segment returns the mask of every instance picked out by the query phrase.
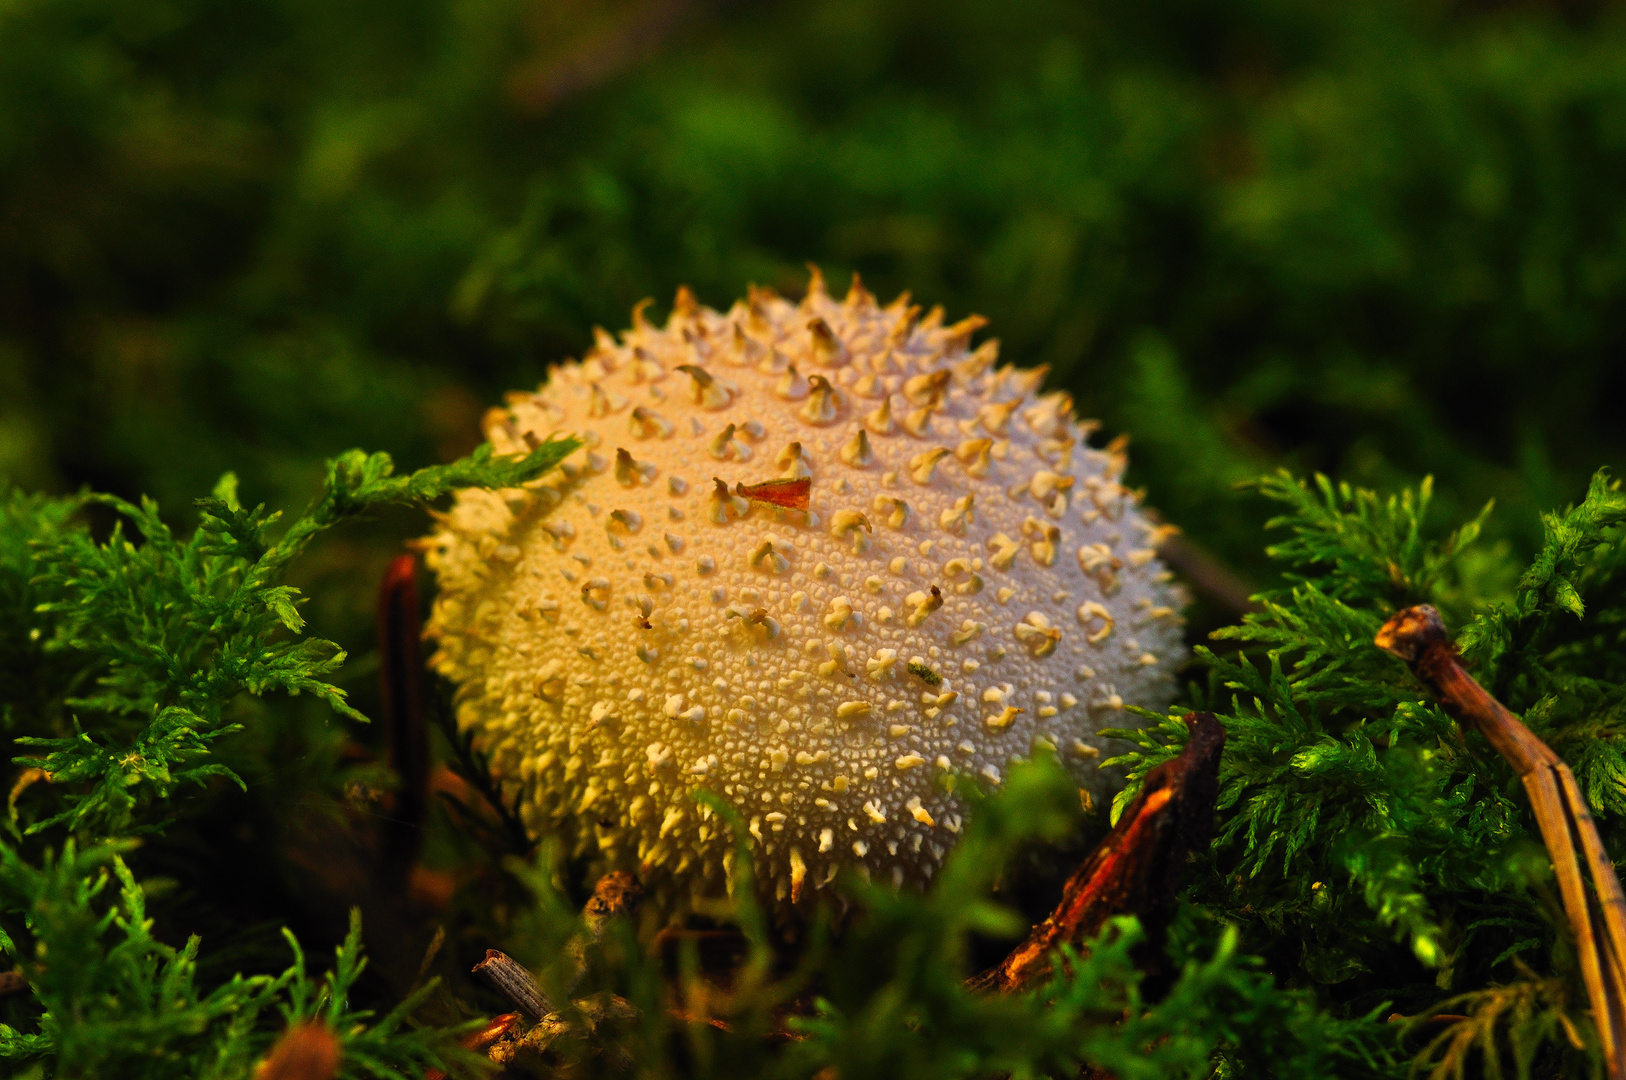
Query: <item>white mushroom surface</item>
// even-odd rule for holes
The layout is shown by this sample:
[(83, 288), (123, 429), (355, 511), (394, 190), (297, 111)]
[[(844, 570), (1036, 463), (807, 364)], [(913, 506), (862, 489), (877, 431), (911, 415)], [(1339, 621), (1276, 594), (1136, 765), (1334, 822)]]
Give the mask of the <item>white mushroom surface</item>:
[(534, 833), (553, 833), (604, 868), (631, 868), (680, 901), (718, 895), (728, 885), (734, 841), (726, 825), (691, 796), (702, 785), (733, 805), (749, 828), (763, 893), (781, 916), (809, 901), (845, 866), (897, 885), (927, 882), (961, 831), (963, 806), (938, 780), (949, 769), (997, 784), (1013, 760), (1049, 746), (1097, 799), (1118, 783), (1095, 766), (1105, 745), (1097, 730), (1131, 722), (1124, 705), (1164, 706), (1183, 658), (1179, 593), (1154, 553), (1161, 533), (1119, 481), (1126, 462), (1121, 445), (1091, 448), (1064, 392), (1035, 396), (1044, 372), (994, 367), (998, 342), (970, 343), (980, 317), (944, 327), (940, 308), (921, 318), (905, 297), (883, 308), (857, 283), (843, 302), (829, 298), (817, 273), (800, 305), (759, 290), (724, 314), (699, 305), (685, 289), (664, 329), (642, 319), (618, 341), (603, 333), (583, 361), (559, 365), (536, 393), (514, 393), (486, 422), (497, 451), (516, 454), (553, 434), (575, 434), (584, 444), (560, 469), (523, 489), (462, 492), (426, 547), (440, 588), (429, 627), (435, 669), (455, 684), (458, 725), (473, 730)]

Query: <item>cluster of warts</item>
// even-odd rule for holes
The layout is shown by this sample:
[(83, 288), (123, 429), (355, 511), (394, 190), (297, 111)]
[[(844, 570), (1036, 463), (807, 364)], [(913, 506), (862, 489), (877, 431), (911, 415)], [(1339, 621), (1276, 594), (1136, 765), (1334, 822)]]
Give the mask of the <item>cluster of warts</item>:
[(664, 329), (647, 323), (641, 305), (621, 342), (602, 332), (583, 362), (557, 367), (539, 392), (514, 394), (486, 423), (497, 450), (516, 453), (553, 432), (576, 434), (585, 444), (555, 473), (521, 490), (464, 493), (427, 548), (443, 587), (431, 625), (436, 667), (459, 685), (459, 723), (478, 731), (502, 777), (523, 791), (526, 822), (539, 831), (565, 827), (580, 850), (708, 894), (730, 875), (727, 830), (686, 793), (703, 783), (736, 805), (760, 849), (758, 869), (776, 900), (793, 905), (846, 864), (899, 882), (927, 880), (961, 825), (961, 809), (934, 777), (953, 768), (997, 784), (1007, 763), (1041, 745), (1059, 752), (1095, 796), (1112, 782), (1092, 767), (1103, 746), (1094, 731), (1121, 721), (1125, 703), (1160, 704), (1180, 659), (1178, 600), (1154, 554), (1163, 534), (1121, 484), (1123, 444), (1091, 448), (1065, 394), (1036, 395), (1044, 372), (995, 367), (997, 342), (970, 343), (980, 318), (945, 326), (937, 309), (922, 318), (905, 298), (883, 308), (856, 282), (843, 303), (829, 298), (816, 274), (800, 306), (759, 290), (725, 314), (701, 307), (683, 290)]

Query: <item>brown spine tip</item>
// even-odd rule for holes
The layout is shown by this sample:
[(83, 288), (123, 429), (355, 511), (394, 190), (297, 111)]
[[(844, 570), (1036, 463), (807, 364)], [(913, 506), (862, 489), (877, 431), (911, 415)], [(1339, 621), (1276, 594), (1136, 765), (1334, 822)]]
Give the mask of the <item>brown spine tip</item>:
[(855, 271), (853, 274), (849, 291), (845, 299), (845, 305), (850, 308), (872, 308), (876, 306), (876, 301), (874, 295), (868, 291), (862, 283), (859, 273)]
[(805, 264), (809, 274), (809, 281), (806, 296), (803, 302), (804, 306), (809, 306), (818, 298), (827, 298), (827, 291), (822, 271), (816, 263), (809, 262)]
[(873, 508), (879, 513), (884, 513), (888, 516), (884, 519), (888, 525), (895, 529), (903, 529), (912, 515), (912, 508), (905, 500), (891, 496), (877, 495), (872, 504)]
[(732, 401), (735, 387), (731, 384), (718, 380), (703, 368), (692, 364), (678, 365), (677, 370), (691, 376), (692, 401), (701, 407), (710, 410), (715, 410), (728, 406)]
[(776, 459), (776, 463), (787, 471), (784, 479), (797, 479), (810, 478), (812, 474), (811, 467), (801, 443), (794, 440), (782, 450)]
[(902, 424), (905, 431), (912, 436), (919, 438), (928, 435), (931, 430), (931, 418), (936, 406), (928, 405), (913, 410), (907, 414)]
[(967, 357), (954, 365), (953, 370), (956, 376), (964, 383), (969, 383), (991, 368), (998, 359), (999, 339), (989, 339), (983, 343)]
[(903, 391), (906, 399), (912, 404), (919, 406), (934, 406), (939, 403), (952, 377), (952, 372), (946, 368), (935, 372), (912, 377), (905, 382)]
[(908, 467), (909, 473), (915, 483), (923, 485), (930, 483), (937, 463), (951, 452), (949, 448), (940, 446), (916, 455), (909, 460)]
[(930, 588), (929, 593), (913, 593), (905, 601), (913, 608), (906, 621), (910, 627), (919, 626), (924, 620), (943, 605), (941, 590), (934, 584)]
[(734, 446), (734, 438), (736, 431), (736, 426), (730, 422), (711, 442), (708, 447), (709, 454), (715, 459), (721, 460), (727, 458)]
[(1000, 435), (1005, 432), (1010, 418), (1021, 405), (1021, 398), (985, 405), (979, 410), (977, 418), (982, 427), (992, 435)]
[(629, 432), (638, 438), (647, 438), (654, 437), (665, 438), (670, 437), (675, 429), (671, 423), (657, 413), (642, 406), (634, 408), (629, 415)]
[(654, 302), (653, 298), (644, 298), (633, 306), (631, 318), (635, 332), (642, 334), (652, 332), (653, 328), (649, 323), (645, 314), (648, 308), (652, 306)]
[(624, 486), (633, 486), (639, 483), (646, 475), (645, 467), (635, 460), (625, 448), (617, 447), (614, 471), (615, 479)]
[(1034, 368), (1022, 370), (1010, 369), (1010, 383), (1019, 395), (1026, 395), (1038, 389), (1043, 383), (1049, 371), (1049, 364), (1044, 364)]
[(886, 345), (900, 347), (909, 341), (915, 328), (921, 308), (907, 303), (911, 296), (906, 292), (885, 310), (894, 315), (895, 320), (885, 339)]
[(676, 292), (672, 311), (671, 320), (680, 321), (688, 321), (695, 317), (701, 308), (692, 290), (686, 285), (680, 285)]
[(801, 376), (794, 365), (789, 365), (785, 370), (775, 386), (775, 391), (779, 397), (785, 400), (799, 400), (807, 395), (809, 391), (809, 380)]
[(666, 373), (664, 367), (651, 353), (639, 346), (634, 346), (633, 351), (634, 358), (629, 371), (630, 380), (635, 384), (658, 382), (665, 378)]
[(848, 356), (846, 347), (824, 319), (815, 317), (808, 322), (807, 327), (811, 335), (812, 355), (816, 363), (823, 367), (837, 367), (847, 362)]
[(737, 518), (744, 517), (750, 508), (750, 502), (744, 497), (731, 493), (725, 481), (714, 476), (714, 487), (710, 518), (716, 524), (727, 524), (730, 512)]
[(978, 478), (986, 476), (991, 467), (991, 452), (993, 439), (985, 437), (978, 439), (966, 439), (957, 445), (954, 452), (956, 459), (965, 465), (967, 474)]
[(879, 435), (889, 435), (897, 429), (892, 414), (889, 395), (883, 395), (879, 405), (865, 416), (865, 423), (870, 430)]
[(858, 468), (866, 468), (874, 462), (874, 455), (869, 444), (866, 432), (860, 427), (851, 440), (840, 450), (840, 457), (846, 464)]
[(981, 315), (973, 314), (948, 327), (945, 332), (946, 343), (950, 349), (963, 349), (967, 347), (971, 338), (976, 331), (986, 326), (988, 322), (987, 318)]
[(800, 411), (802, 418), (816, 425), (830, 424), (837, 416), (837, 401), (834, 389), (828, 380), (818, 375), (808, 377), (810, 395), (806, 403)]
[(773, 325), (769, 312), (770, 303), (778, 296), (772, 289), (750, 285), (747, 294), (747, 309), (749, 330), (762, 335), (772, 330)]

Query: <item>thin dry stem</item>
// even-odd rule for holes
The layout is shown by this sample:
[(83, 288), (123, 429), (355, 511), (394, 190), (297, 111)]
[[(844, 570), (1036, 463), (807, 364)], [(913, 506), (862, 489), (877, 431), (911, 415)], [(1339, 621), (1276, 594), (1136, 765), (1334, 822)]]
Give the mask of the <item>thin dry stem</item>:
[[(1577, 943), (1584, 978), (1611, 1080), (1626, 1080), (1626, 899), (1585, 801), (1569, 767), (1467, 672), (1449, 641), (1438, 610), (1428, 604), (1397, 611), (1378, 632), (1375, 644), (1406, 662), (1458, 721), (1479, 731), (1512, 766), (1524, 784), (1559, 883), (1563, 903)], [(1582, 857), (1591, 873), (1593, 891), (1588, 891), (1581, 865)]]

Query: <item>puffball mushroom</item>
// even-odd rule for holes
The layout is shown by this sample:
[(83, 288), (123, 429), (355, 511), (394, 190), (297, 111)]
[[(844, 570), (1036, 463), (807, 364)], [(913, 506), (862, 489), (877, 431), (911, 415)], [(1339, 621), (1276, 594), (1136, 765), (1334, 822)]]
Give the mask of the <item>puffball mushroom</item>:
[(496, 451), (519, 454), (551, 434), (573, 434), (583, 444), (559, 469), (521, 489), (462, 492), (425, 548), (440, 587), (428, 628), (434, 669), (455, 683), (458, 726), (474, 732), (534, 833), (553, 833), (604, 868), (632, 868), (676, 900), (713, 897), (730, 884), (735, 837), (691, 792), (703, 785), (733, 805), (749, 829), (758, 881), (777, 914), (787, 916), (847, 867), (897, 885), (926, 883), (953, 844), (964, 809), (938, 778), (953, 769), (997, 785), (1008, 764), (1040, 747), (1054, 750), (1093, 796), (1108, 795), (1115, 779), (1097, 769), (1103, 728), (1126, 723), (1125, 704), (1166, 705), (1182, 658), (1178, 592), (1154, 553), (1161, 531), (1119, 481), (1126, 462), (1121, 443), (1092, 449), (1065, 393), (1036, 395), (1045, 372), (995, 367), (997, 341), (971, 345), (981, 317), (944, 326), (940, 308), (921, 318), (906, 296), (883, 308), (856, 280), (843, 302), (829, 298), (817, 271), (799, 305), (760, 289), (720, 314), (682, 290), (663, 329), (646, 322), (640, 305), (620, 342), (603, 333), (582, 361), (558, 365), (535, 393), (515, 393), (485, 421)]

